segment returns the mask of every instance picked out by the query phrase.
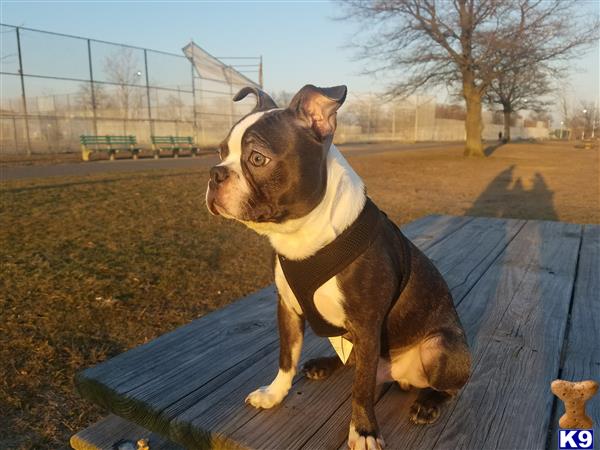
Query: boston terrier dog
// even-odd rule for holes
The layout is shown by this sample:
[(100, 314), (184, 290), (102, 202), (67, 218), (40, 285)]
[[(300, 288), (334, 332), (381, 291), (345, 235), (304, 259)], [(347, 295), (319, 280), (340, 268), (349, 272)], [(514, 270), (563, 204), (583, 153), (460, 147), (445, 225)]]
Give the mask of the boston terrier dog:
[[(206, 197), (207, 207), (212, 214), (238, 220), (269, 239), (276, 253), (274, 275), (279, 296), (277, 313), (280, 342), (279, 370), (272, 383), (249, 394), (245, 401), (256, 408), (271, 408), (282, 401), (291, 387), (301, 352), (305, 322), (320, 336), (341, 336), (352, 348), (347, 364), (355, 365), (348, 444), (351, 449), (382, 449), (384, 444), (374, 412), (377, 385), (389, 381), (397, 382), (402, 389), (421, 388), (409, 415), (416, 424), (433, 423), (440, 414), (440, 406), (454, 396), (467, 381), (470, 371), (470, 355), (465, 336), (446, 283), (431, 261), (403, 235), (396, 225), (367, 197), (364, 184), (332, 142), (336, 126), (336, 113), (345, 100), (346, 86), (323, 88), (307, 85), (296, 94), (287, 108), (279, 108), (267, 94), (253, 86), (244, 88), (233, 98), (236, 102), (253, 93), (258, 103), (253, 111), (235, 124), (219, 148), (221, 163), (211, 168)], [(304, 364), (304, 374), (311, 379), (325, 378), (344, 363), (337, 357), (321, 357)]]

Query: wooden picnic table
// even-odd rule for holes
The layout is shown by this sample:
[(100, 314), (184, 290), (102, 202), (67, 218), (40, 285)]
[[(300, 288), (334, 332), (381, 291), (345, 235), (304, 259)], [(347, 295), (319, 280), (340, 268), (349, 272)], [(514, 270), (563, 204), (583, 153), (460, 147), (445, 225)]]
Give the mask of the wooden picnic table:
[[(449, 283), (473, 353), (473, 373), (468, 383), (432, 426), (417, 426), (408, 421), (408, 411), (416, 391), (404, 392), (394, 385), (386, 386), (375, 407), (378, 419), (388, 449), (535, 449), (556, 448), (556, 427), (563, 408), (550, 391), (550, 382), (558, 377), (569, 380), (600, 379), (600, 226), (543, 221), (442, 216), (429, 216), (403, 227), (403, 232), (431, 258)], [(172, 440), (167, 448), (178, 448), (173, 442), (188, 448), (206, 448), (209, 444), (236, 447), (276, 449), (346, 449), (350, 409), (350, 394), (353, 372), (348, 366), (323, 381), (311, 381), (298, 374), (287, 398), (276, 408), (261, 411), (243, 403), (247, 393), (272, 381), (278, 366), (278, 338), (276, 328), (276, 294), (271, 286), (161, 337), (80, 373), (76, 381), (80, 394), (116, 415), (106, 420), (119, 421), (123, 418)], [(318, 338), (307, 328), (302, 360), (333, 352), (327, 339)], [(588, 402), (588, 411), (598, 424), (600, 417), (600, 395)]]

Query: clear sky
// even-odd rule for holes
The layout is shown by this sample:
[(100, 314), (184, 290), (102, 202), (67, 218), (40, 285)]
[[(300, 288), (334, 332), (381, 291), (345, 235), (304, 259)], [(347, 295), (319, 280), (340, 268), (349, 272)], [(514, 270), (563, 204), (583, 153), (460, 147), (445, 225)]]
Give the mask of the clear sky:
[[(323, 85), (347, 84), (352, 92), (381, 91), (387, 83), (360, 74), (363, 63), (353, 61), (353, 51), (344, 45), (356, 30), (356, 24), (332, 20), (338, 12), (339, 4), (324, 1), (316, 2), (143, 2), (88, 1), (68, 2), (49, 1), (38, 2), (1, 0), (0, 5), (0, 21), (5, 24), (18, 25), (139, 46), (176, 53), (191, 39), (215, 56), (264, 56), (265, 86), (269, 91), (293, 91), (307, 83)], [(577, 98), (591, 100), (599, 98), (599, 51), (597, 45), (573, 66), (570, 88)], [(589, 9), (591, 14), (598, 14), (600, 0), (580, 1), (582, 8)]]

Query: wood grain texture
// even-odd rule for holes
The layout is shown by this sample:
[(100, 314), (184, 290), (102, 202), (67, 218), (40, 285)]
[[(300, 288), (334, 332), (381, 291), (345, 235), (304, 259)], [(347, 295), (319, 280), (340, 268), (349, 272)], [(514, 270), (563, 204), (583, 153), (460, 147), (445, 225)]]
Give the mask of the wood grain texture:
[[(176, 364), (181, 356), (185, 357), (187, 349), (205, 346), (206, 341), (211, 341), (220, 335), (226, 335), (233, 328), (252, 327), (252, 321), (260, 319), (268, 308), (272, 306), (272, 300), (275, 295), (275, 286), (269, 286), (228, 306), (190, 323), (138, 347), (134, 348), (96, 366), (84, 370), (80, 375), (92, 378), (102, 378), (108, 374), (119, 383), (125, 383), (131, 379), (135, 380), (142, 372), (152, 374), (154, 368), (164, 365), (167, 361)], [(176, 351), (172, 351), (176, 343)], [(173, 359), (165, 361), (165, 357)]]
[[(600, 382), (600, 225), (585, 225), (582, 239), (568, 333), (568, 338), (564, 349), (563, 364), (561, 369), (560, 378), (571, 381), (578, 381), (591, 379)], [(593, 419), (597, 447), (600, 434), (600, 394), (587, 401), (586, 413)], [(564, 412), (564, 404), (560, 401), (555, 401), (548, 449), (558, 448), (557, 439), (558, 421)]]
[[(598, 259), (598, 227), (586, 227), (580, 260), (577, 266), (582, 226), (572, 224), (472, 217), (429, 216), (403, 227), (403, 232), (433, 260), (449, 284), (474, 355), (473, 374), (469, 382), (434, 425), (423, 427), (410, 424), (406, 417), (417, 391), (401, 392), (395, 385), (386, 387), (376, 409), (382, 431), (389, 448), (544, 448), (549, 431), (553, 400), (548, 384), (559, 372), (569, 309), (573, 298), (573, 325), (565, 355), (563, 373), (579, 374), (581, 365), (588, 366), (590, 377), (598, 370), (599, 353), (580, 351), (585, 336), (598, 335), (598, 277), (591, 268)], [(350, 389), (353, 377), (352, 368), (343, 368), (326, 381), (311, 381), (298, 375), (286, 400), (271, 410), (261, 411), (243, 404), (247, 393), (270, 382), (277, 371), (278, 341), (275, 323), (275, 292), (273, 286), (78, 375), (77, 385), (85, 397), (188, 448), (345, 448), (349, 419)], [(307, 331), (302, 359), (334, 353), (328, 342)], [(521, 411), (535, 411), (535, 420), (521, 420)], [(580, 335), (572, 331), (575, 325), (583, 330)]]
[[(174, 440), (183, 444), (188, 448), (202, 448), (206, 442), (225, 444), (238, 441), (231, 436), (234, 431), (262, 413), (260, 410), (245, 404), (245, 399), (248, 394), (261, 386), (269, 384), (277, 373), (278, 367), (278, 351), (276, 350), (247, 369), (229, 383), (216, 388), (205, 397), (173, 419), (171, 425), (170, 434)], [(334, 355), (326, 339), (319, 338), (307, 330), (302, 356), (301, 363), (308, 359), (323, 355)], [(296, 390), (296, 386), (303, 377), (300, 373), (294, 380), (294, 385), (289, 396)]]
[(401, 227), (402, 232), (416, 245), (422, 250), (429, 248), (436, 244), (448, 238), (454, 233), (468, 223), (474, 220), (474, 217), (456, 216), (446, 216), (430, 215)]
[(163, 438), (157, 434), (149, 431), (133, 423), (111, 414), (73, 436), (70, 441), (71, 447), (76, 450), (113, 450), (115, 445), (121, 441), (129, 441), (136, 442), (140, 439), (147, 439), (151, 450), (184, 450), (184, 448)]
[(170, 418), (161, 413), (170, 403), (187, 396), (205, 383), (216, 377), (226, 382), (234, 367), (248, 359), (256, 358), (263, 347), (274, 344), (277, 338), (275, 328), (275, 290), (269, 287), (227, 307), (158, 338), (150, 343), (132, 350), (108, 361), (79, 373), (76, 378), (76, 385), (82, 395), (118, 415), (167, 436)]

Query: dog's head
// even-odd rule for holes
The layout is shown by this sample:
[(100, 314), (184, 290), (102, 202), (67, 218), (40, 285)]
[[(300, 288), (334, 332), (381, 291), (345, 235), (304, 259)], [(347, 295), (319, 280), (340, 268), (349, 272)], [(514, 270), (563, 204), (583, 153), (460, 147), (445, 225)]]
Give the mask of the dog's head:
[(279, 108), (267, 94), (256, 88), (245, 87), (234, 97), (234, 101), (239, 101), (251, 93), (257, 97), (257, 105), (251, 113), (235, 124), (219, 148), (221, 163), (211, 168), (206, 198), (207, 207), (211, 213), (245, 222), (260, 223), (279, 223), (304, 216), (318, 205), (324, 194), (327, 182), (326, 164), (328, 151), (336, 128), (336, 112), (345, 100), (347, 90), (345, 86), (323, 88), (307, 85), (296, 94), (287, 108)]

